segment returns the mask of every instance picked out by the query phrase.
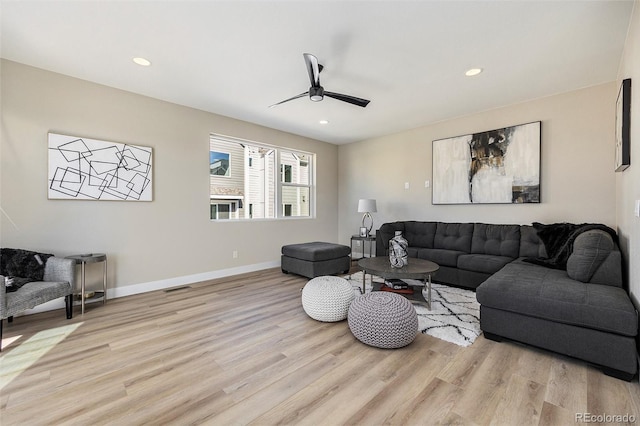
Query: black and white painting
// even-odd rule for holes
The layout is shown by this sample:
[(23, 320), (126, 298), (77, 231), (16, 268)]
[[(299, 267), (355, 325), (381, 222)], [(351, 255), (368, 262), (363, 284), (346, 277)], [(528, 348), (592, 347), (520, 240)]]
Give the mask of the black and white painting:
[(471, 204), (494, 203), (540, 203), (540, 163), (541, 121), (494, 130), (433, 141), (433, 187), (432, 200), (433, 204)]
[(48, 138), (48, 199), (147, 201), (152, 201), (152, 148), (148, 147), (49, 133)]

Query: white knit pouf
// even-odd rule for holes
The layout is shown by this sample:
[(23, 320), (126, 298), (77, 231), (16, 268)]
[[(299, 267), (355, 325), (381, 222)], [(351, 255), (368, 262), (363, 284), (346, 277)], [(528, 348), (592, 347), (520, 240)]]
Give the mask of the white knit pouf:
[(418, 318), (414, 307), (406, 298), (394, 293), (382, 291), (377, 291), (360, 296), (354, 300), (349, 309), (348, 316), (348, 325), (354, 336), (362, 342), (368, 345), (380, 348), (399, 348), (410, 344), (415, 338), (418, 332)]
[(321, 276), (312, 279), (305, 285), (302, 291), (302, 306), (306, 313), (312, 318), (319, 321), (328, 322), (334, 322), (343, 320), (347, 318), (349, 307), (355, 296), (354, 291), (350, 283), (345, 279), (334, 276)]

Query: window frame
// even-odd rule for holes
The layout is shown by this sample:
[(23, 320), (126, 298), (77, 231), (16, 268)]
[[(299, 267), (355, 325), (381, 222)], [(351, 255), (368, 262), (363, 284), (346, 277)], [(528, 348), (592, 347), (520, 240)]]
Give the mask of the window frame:
[[(247, 209), (251, 208), (252, 212), (248, 214), (239, 214), (228, 219), (218, 219), (210, 217), (210, 221), (220, 222), (252, 220), (250, 221), (274, 220), (316, 219), (316, 198), (317, 194), (316, 183), (316, 166), (317, 157), (315, 153), (293, 148), (237, 138), (219, 134), (211, 133), (209, 138), (210, 144), (210, 151), (221, 152), (221, 147), (212, 148), (216, 140), (225, 143), (235, 143), (253, 148), (261, 148), (275, 151), (275, 162), (272, 173), (269, 177), (275, 183), (274, 188), (273, 200), (268, 200), (269, 204), (273, 203), (274, 211), (274, 217), (254, 217), (255, 211), (253, 204), (244, 194), (244, 204)], [(293, 182), (283, 182), (286, 166), (282, 161), (282, 153), (291, 154), (295, 157), (307, 157), (306, 171), (309, 183), (304, 184)], [(308, 195), (308, 215), (286, 216), (283, 199), (283, 188), (307, 188), (308, 192), (301, 196), (303, 204)], [(210, 197), (215, 198), (211, 193), (214, 184), (210, 182)], [(247, 173), (245, 170), (244, 182), (245, 188), (247, 184)], [(231, 155), (229, 160), (231, 164)]]

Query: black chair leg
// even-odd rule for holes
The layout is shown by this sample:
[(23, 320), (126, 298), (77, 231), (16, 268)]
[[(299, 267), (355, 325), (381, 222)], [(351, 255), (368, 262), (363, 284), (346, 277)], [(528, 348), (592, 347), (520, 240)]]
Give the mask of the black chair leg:
[(73, 314), (73, 310), (72, 295), (67, 295), (66, 297), (65, 295), (66, 311), (66, 317), (67, 319), (71, 319)]
[(4, 320), (2, 319), (0, 319), (0, 353), (2, 350), (2, 340), (3, 324)]

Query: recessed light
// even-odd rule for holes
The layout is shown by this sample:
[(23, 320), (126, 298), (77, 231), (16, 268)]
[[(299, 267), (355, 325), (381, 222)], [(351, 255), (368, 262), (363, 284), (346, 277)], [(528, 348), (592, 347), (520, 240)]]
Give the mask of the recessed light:
[(325, 125), (329, 123), (329, 121), (325, 119), (321, 120), (320, 119), (319, 123)]
[(150, 66), (151, 64), (152, 63), (148, 60), (144, 58), (140, 57), (135, 57), (132, 61), (141, 66)]
[(484, 70), (481, 68), (472, 68), (468, 70), (467, 70), (465, 74), (467, 76), (475, 76), (481, 73)]

